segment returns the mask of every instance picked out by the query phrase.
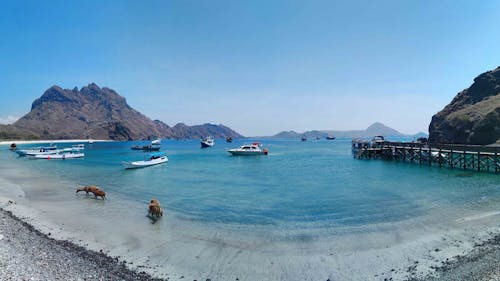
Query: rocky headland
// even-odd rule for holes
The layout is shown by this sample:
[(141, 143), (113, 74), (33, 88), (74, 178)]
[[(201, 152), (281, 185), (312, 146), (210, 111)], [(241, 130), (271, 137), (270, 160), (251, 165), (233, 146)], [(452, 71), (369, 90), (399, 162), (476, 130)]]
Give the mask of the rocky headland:
[(471, 144), (486, 145), (495, 143), (500, 144), (500, 67), (484, 73), (474, 79), (474, 83), (468, 88), (462, 91), (442, 110), (433, 116), (429, 128), (429, 141), (437, 143)]

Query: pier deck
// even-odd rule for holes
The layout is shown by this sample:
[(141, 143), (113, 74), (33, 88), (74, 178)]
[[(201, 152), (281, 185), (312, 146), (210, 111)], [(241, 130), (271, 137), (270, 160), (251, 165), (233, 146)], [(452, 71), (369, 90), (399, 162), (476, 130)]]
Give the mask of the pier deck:
[(445, 167), (482, 172), (492, 172), (500, 174), (500, 147), (496, 146), (458, 145), (448, 144), (427, 144), (408, 142), (391, 142), (385, 141), (373, 142), (353, 141), (352, 146), (352, 151), (355, 158), (360, 159), (377, 159), (392, 160), (412, 163), (425, 164), (431, 166)]

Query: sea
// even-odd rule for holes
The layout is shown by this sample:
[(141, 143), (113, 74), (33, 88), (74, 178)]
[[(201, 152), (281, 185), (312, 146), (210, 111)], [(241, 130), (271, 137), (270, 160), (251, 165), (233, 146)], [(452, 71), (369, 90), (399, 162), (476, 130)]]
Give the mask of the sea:
[[(168, 155), (169, 163), (140, 169), (125, 170), (123, 162), (143, 159), (148, 153), (129, 149), (135, 145), (145, 145), (149, 142), (97, 142), (85, 144), (85, 157), (81, 159), (43, 160), (20, 156), (0, 146), (0, 191), (2, 196), (16, 201), (16, 210), (42, 230), (58, 233), (59, 237), (124, 260), (133, 268), (164, 278), (196, 280), (383, 280), (390, 277), (400, 280), (420, 274), (425, 275), (443, 259), (467, 253), (477, 241), (486, 239), (498, 231), (500, 219), (500, 177), (492, 173), (483, 173), (380, 160), (360, 160), (352, 158), (350, 139), (302, 141), (298, 140), (236, 139), (230, 144), (218, 138), (214, 147), (201, 150), (199, 141), (162, 140), (162, 150)], [(269, 155), (253, 156), (231, 156), (226, 150), (259, 140), (269, 151)], [(102, 200), (74, 191), (84, 185), (97, 185), (106, 191), (106, 199)], [(158, 219), (147, 218), (147, 205), (152, 198), (159, 199), (164, 210), (164, 216)], [(22, 150), (39, 144), (18, 146)], [(58, 144), (59, 147), (68, 147), (72, 144)], [(412, 272), (407, 268), (417, 264)]]

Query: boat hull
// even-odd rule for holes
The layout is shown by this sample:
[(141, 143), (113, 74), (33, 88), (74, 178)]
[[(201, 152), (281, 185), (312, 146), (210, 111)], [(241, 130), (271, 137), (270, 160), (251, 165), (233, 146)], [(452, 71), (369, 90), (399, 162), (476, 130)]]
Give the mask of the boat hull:
[(130, 148), (133, 150), (150, 151), (159, 151), (161, 147), (159, 146), (146, 146), (138, 147), (140, 146), (135, 146)]
[(206, 142), (202, 142), (204, 141), (200, 142), (201, 146), (201, 148), (206, 148), (213, 147), (214, 145), (214, 143)]
[(147, 167), (165, 163), (168, 162), (168, 158), (166, 156), (161, 158), (147, 161), (146, 160), (142, 161), (126, 162), (124, 162), (125, 168), (126, 169), (134, 169)]
[(264, 150), (260, 151), (251, 151), (233, 150), (228, 150), (228, 154), (229, 153), (234, 156), (254, 156), (263, 155), (267, 155), (267, 151)]
[(57, 154), (39, 155), (35, 155), (34, 158), (39, 159), (49, 159), (47, 160), (54, 159), (63, 159), (61, 160), (68, 159), (81, 158), (85, 156), (84, 153), (64, 153), (62, 154)]

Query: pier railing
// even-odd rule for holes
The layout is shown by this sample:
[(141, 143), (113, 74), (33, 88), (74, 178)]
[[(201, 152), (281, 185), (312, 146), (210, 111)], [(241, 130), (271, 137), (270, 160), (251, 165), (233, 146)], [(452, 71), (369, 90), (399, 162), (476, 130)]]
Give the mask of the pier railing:
[(353, 141), (352, 147), (354, 157), (361, 159), (381, 159), (423, 164), (434, 166), (473, 170), (480, 172), (491, 172), (500, 173), (500, 146), (494, 146), (468, 145), (444, 144), (428, 143), (404, 142), (391, 142), (387, 141), (367, 142)]

